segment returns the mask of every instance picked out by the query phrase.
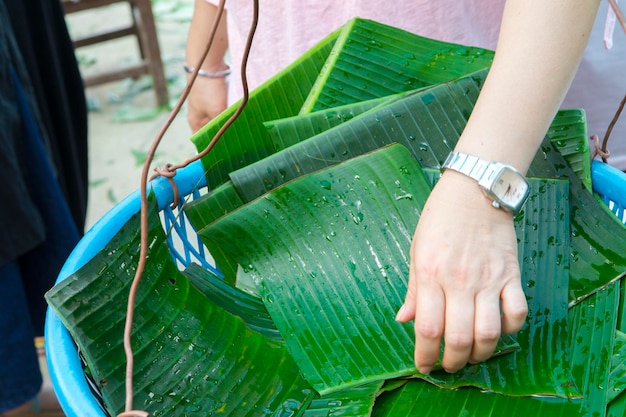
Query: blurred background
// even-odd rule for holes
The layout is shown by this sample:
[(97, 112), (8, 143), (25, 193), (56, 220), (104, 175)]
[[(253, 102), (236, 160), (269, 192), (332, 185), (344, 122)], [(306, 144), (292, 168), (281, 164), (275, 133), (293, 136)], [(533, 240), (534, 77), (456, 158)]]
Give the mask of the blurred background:
[[(89, 197), (86, 230), (120, 200), (139, 188), (142, 166), (152, 143), (169, 116), (170, 110), (165, 106), (159, 106), (152, 77), (148, 74), (133, 78), (128, 78), (87, 87), (86, 92), (89, 109)], [(193, 9), (193, 0), (152, 0), (152, 7), (169, 100), (170, 108), (174, 106), (184, 88), (186, 80), (184, 70), (186, 36)], [(142, 62), (138, 39), (134, 36), (125, 36), (77, 48), (76, 53), (83, 77), (91, 77), (112, 71), (132, 67)], [(66, 20), (71, 37), (74, 41), (131, 25), (134, 19), (128, 2), (121, 1), (104, 6), (66, 14)], [(153, 166), (161, 166), (167, 162), (176, 163), (182, 162), (196, 153), (195, 148), (190, 142), (191, 132), (186, 120), (186, 107), (183, 108), (161, 142)]]

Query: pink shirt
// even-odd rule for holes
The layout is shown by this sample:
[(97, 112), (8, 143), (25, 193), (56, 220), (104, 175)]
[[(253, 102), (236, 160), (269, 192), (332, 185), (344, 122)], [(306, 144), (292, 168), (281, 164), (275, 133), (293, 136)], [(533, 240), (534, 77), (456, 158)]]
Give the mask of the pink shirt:
[[(505, 0), (466, 0), (461, 2), (445, 0), (394, 0), (386, 5), (378, 0), (260, 0), (258, 28), (253, 41), (247, 72), (250, 88), (254, 88), (288, 65), (326, 36), (354, 17), (370, 19), (406, 30), (427, 37), (461, 44), (495, 49), (503, 9)], [(252, 15), (252, 0), (227, 0), (226, 4), (231, 68), (235, 76), (230, 84), (229, 103), (234, 102), (242, 96), (240, 83), (236, 82)], [(214, 5), (219, 4), (218, 0), (207, 0)]]

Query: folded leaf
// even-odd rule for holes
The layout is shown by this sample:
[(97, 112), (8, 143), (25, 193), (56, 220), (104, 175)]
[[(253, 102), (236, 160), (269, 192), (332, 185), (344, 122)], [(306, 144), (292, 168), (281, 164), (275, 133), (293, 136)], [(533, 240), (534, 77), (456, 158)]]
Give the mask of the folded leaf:
[(301, 178), (234, 212), (199, 231), (208, 246), (220, 245), (246, 269), (254, 269), (262, 279), (265, 304), (305, 377), (321, 395), (368, 383), (415, 372), (412, 356), (412, 325), (395, 322), (394, 317), (403, 300), (408, 272), (408, 247), (421, 205), (429, 191), (428, 182), (403, 146), (392, 146), (384, 152), (375, 153), (364, 159), (356, 159), (327, 172)]
[(487, 73), (482, 71), (454, 81), (395, 98), (342, 124), (263, 159), (231, 173), (230, 177), (240, 196), (248, 203), (272, 189), (304, 174), (324, 168), (393, 143), (400, 143), (407, 147), (424, 167), (440, 168), (441, 164), (462, 132)]
[(185, 270), (185, 274), (190, 280), (192, 284), (210, 300), (215, 304), (232, 314), (241, 318), (250, 328), (263, 334), (268, 337), (278, 340), (282, 340), (282, 336), (279, 333), (266, 308), (261, 299), (253, 296), (227, 283), (196, 264), (191, 264)]
[(449, 81), (472, 72), (489, 68), (493, 59), (493, 52), (485, 49), (460, 45), (422, 37), (406, 31), (370, 20), (356, 18), (346, 23), (333, 47), (332, 51), (300, 113), (304, 113), (387, 96)]
[(547, 136), (580, 179), (585, 187), (591, 191), (591, 158), (588, 140), (586, 120), (584, 111), (580, 109), (569, 109), (567, 110), (560, 110), (555, 117), (547, 133)]
[(304, 413), (303, 417), (370, 417), (378, 393), (381, 387), (382, 383), (372, 383), (341, 391), (337, 393), (323, 397), (318, 397), (313, 400)]
[[(247, 327), (243, 321), (212, 303), (191, 285), (172, 260), (156, 212), (151, 212), (150, 250), (146, 267), (137, 298), (132, 340), (134, 355), (134, 404), (152, 415), (185, 416), (203, 416), (221, 413), (225, 415), (256, 416), (272, 413), (292, 413), (307, 406), (315, 394), (300, 374), (283, 343), (265, 337)], [(46, 295), (46, 299), (73, 336), (102, 394), (107, 409), (112, 416), (124, 410), (125, 399), (124, 378), (126, 362), (122, 344), (122, 338), (126, 312), (124, 308), (135, 269), (139, 243), (138, 216), (134, 216), (103, 251), (81, 269), (58, 284)]]
[[(419, 166), (402, 145), (391, 146), (292, 181), (233, 212), (199, 231), (209, 247), (220, 246), (245, 268), (260, 276), (265, 304), (307, 380), (323, 395), (368, 382), (416, 373), (412, 355), (414, 335), (412, 327), (394, 322), (395, 313), (403, 302), (409, 265), (408, 254), (412, 234), (430, 187)], [(428, 380), (449, 388), (466, 385), (518, 395), (550, 395), (577, 396), (568, 375), (567, 335), (568, 229), (567, 182), (534, 181), (536, 196), (529, 204), (524, 218), (520, 219), (520, 254), (531, 312), (527, 327), (520, 335), (525, 343), (520, 354), (506, 355), (485, 365), (472, 366), (453, 376), (431, 376)], [(550, 280), (537, 281), (537, 276), (551, 276)]]
[[(237, 119), (227, 130), (210, 153), (202, 160), (209, 188), (215, 188), (227, 181), (229, 172), (263, 158), (275, 151), (268, 133), (262, 123), (266, 121), (296, 115), (302, 106), (330, 52), (339, 31), (330, 34), (290, 65), (250, 93), (249, 101)], [(231, 106), (211, 121), (190, 139), (199, 151), (204, 150), (224, 124), (236, 112), (239, 102)]]

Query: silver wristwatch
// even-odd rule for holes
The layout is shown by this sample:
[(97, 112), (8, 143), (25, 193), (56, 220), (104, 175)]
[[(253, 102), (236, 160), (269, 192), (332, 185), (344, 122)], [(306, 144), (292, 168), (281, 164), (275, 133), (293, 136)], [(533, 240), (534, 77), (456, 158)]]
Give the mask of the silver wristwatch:
[(493, 206), (516, 214), (520, 211), (528, 197), (529, 193), (529, 186), (528, 182), (524, 176), (512, 166), (506, 164), (484, 160), (475, 156), (460, 152), (451, 152), (447, 158), (443, 165), (443, 169), (451, 169), (459, 172), (477, 181), (479, 186), (492, 201)]

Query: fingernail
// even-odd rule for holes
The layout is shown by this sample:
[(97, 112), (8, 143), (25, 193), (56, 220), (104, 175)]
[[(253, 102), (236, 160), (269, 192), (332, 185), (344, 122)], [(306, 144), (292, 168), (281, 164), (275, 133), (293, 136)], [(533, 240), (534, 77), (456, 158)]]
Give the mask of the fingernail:
[(432, 371), (432, 367), (430, 366), (422, 366), (418, 367), (419, 372), (425, 375), (427, 375)]
[(399, 311), (397, 313), (395, 319), (397, 321), (401, 319), (406, 309), (406, 305), (403, 304)]

